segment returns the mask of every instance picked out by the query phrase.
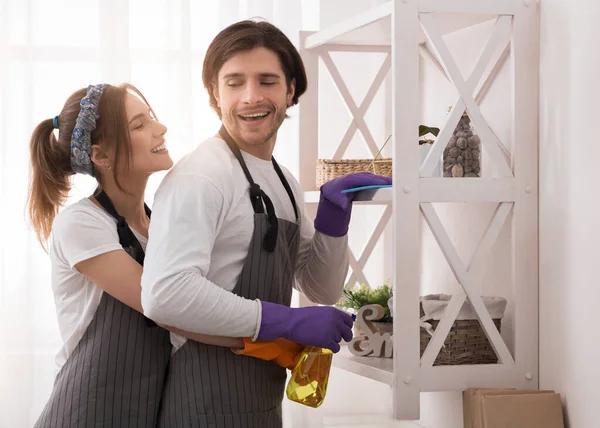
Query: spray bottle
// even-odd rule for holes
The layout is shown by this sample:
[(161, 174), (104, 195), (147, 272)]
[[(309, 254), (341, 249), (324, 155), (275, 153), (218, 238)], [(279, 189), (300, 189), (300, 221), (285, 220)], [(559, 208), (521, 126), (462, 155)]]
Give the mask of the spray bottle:
[[(331, 365), (333, 358), (333, 352), (329, 349), (312, 346), (306, 346), (302, 352), (296, 365), (292, 372), (291, 376), (286, 389), (286, 396), (292, 401), (311, 407), (316, 408), (320, 406), (324, 401), (327, 389)], [(353, 321), (357, 317), (352, 314)]]

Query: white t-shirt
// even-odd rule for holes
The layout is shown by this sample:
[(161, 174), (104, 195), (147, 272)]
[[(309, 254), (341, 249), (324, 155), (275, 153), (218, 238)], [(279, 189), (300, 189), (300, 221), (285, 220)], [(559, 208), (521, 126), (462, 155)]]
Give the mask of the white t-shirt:
[[(235, 337), (256, 337), (261, 322), (260, 302), (246, 299), (232, 293), (242, 269), (249, 249), (254, 228), (254, 215), (249, 196), (249, 184), (237, 160), (224, 141), (217, 138), (209, 138), (174, 166), (164, 179), (155, 196), (142, 282), (142, 304), (145, 315), (159, 323), (198, 333)], [(296, 179), (282, 166), (282, 170), (290, 185), (301, 217), (300, 244), (294, 286), (315, 303), (333, 304), (339, 299), (348, 268), (347, 237), (330, 237), (314, 231), (312, 219), (305, 213), (303, 193)], [(241, 152), (254, 180), (272, 200), (277, 217), (296, 222), (292, 203), (271, 162)], [(177, 349), (185, 342), (185, 338), (172, 334), (171, 339)]]
[[(51, 284), (54, 295), (59, 328), (63, 344), (55, 358), (57, 373), (67, 360), (84, 334), (95, 314), (104, 291), (98, 287), (74, 267), (77, 263), (111, 251), (122, 250), (116, 229), (117, 220), (95, 204), (87, 197), (61, 210), (54, 220), (49, 251), (51, 262)], [(144, 250), (148, 241), (145, 237), (133, 231)]]

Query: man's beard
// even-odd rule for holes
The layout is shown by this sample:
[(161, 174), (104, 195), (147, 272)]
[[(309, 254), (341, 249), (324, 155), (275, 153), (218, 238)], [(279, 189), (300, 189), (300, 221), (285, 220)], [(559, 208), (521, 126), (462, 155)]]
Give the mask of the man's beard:
[[(286, 109), (277, 109), (276, 112), (271, 112), (271, 114), (275, 114), (272, 126), (264, 137), (259, 137), (251, 139), (244, 138), (242, 135), (242, 130), (240, 126), (238, 136), (244, 144), (255, 146), (262, 145), (268, 142), (276, 135), (284, 120), (286, 116)], [(236, 114), (236, 119), (238, 123), (242, 121)]]

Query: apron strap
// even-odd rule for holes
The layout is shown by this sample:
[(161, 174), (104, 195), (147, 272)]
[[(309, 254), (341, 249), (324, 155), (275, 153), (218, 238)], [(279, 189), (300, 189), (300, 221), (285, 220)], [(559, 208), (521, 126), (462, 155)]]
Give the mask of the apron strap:
[[(253, 179), (242, 156), (241, 152), (223, 125), (222, 124), (219, 133), (235, 156), (240, 164), (247, 179), (250, 185), (250, 197), (252, 206), (255, 213), (264, 213), (263, 202), (266, 207), (267, 216), (270, 225), (263, 241), (263, 248), (269, 252), (273, 252), (276, 245), (279, 226), (273, 203), (268, 196)], [(297, 220), (298, 222), (298, 213), (294, 197), (288, 183), (276, 162), (272, 159), (275, 169), (292, 201)]]
[(297, 224), (299, 220), (299, 215), (296, 202), (293, 193), (289, 184), (281, 169), (276, 161), (274, 157), (272, 157), (272, 161), (274, 168), (278, 175), (290, 199), (292, 203), (295, 215), (296, 220)]
[[(142, 267), (144, 263), (145, 254), (141, 245), (126, 222), (126, 219), (117, 212), (112, 202), (106, 193), (98, 187), (94, 192), (94, 196), (100, 204), (111, 216), (117, 220), (117, 230), (120, 244), (125, 248), (128, 247), (132, 247), (134, 251), (135, 259)], [(157, 325), (155, 322), (146, 317), (145, 316), (147, 326), (153, 327)], [(147, 216), (151, 218), (151, 211), (145, 203), (144, 208)]]

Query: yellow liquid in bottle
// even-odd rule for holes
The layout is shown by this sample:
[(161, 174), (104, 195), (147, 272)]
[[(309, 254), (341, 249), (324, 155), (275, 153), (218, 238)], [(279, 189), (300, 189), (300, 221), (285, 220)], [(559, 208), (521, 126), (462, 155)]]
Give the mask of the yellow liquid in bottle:
[(286, 392), (288, 399), (304, 405), (316, 408), (322, 404), (325, 398), (333, 354), (331, 350), (315, 347), (307, 347), (302, 353), (287, 385)]

